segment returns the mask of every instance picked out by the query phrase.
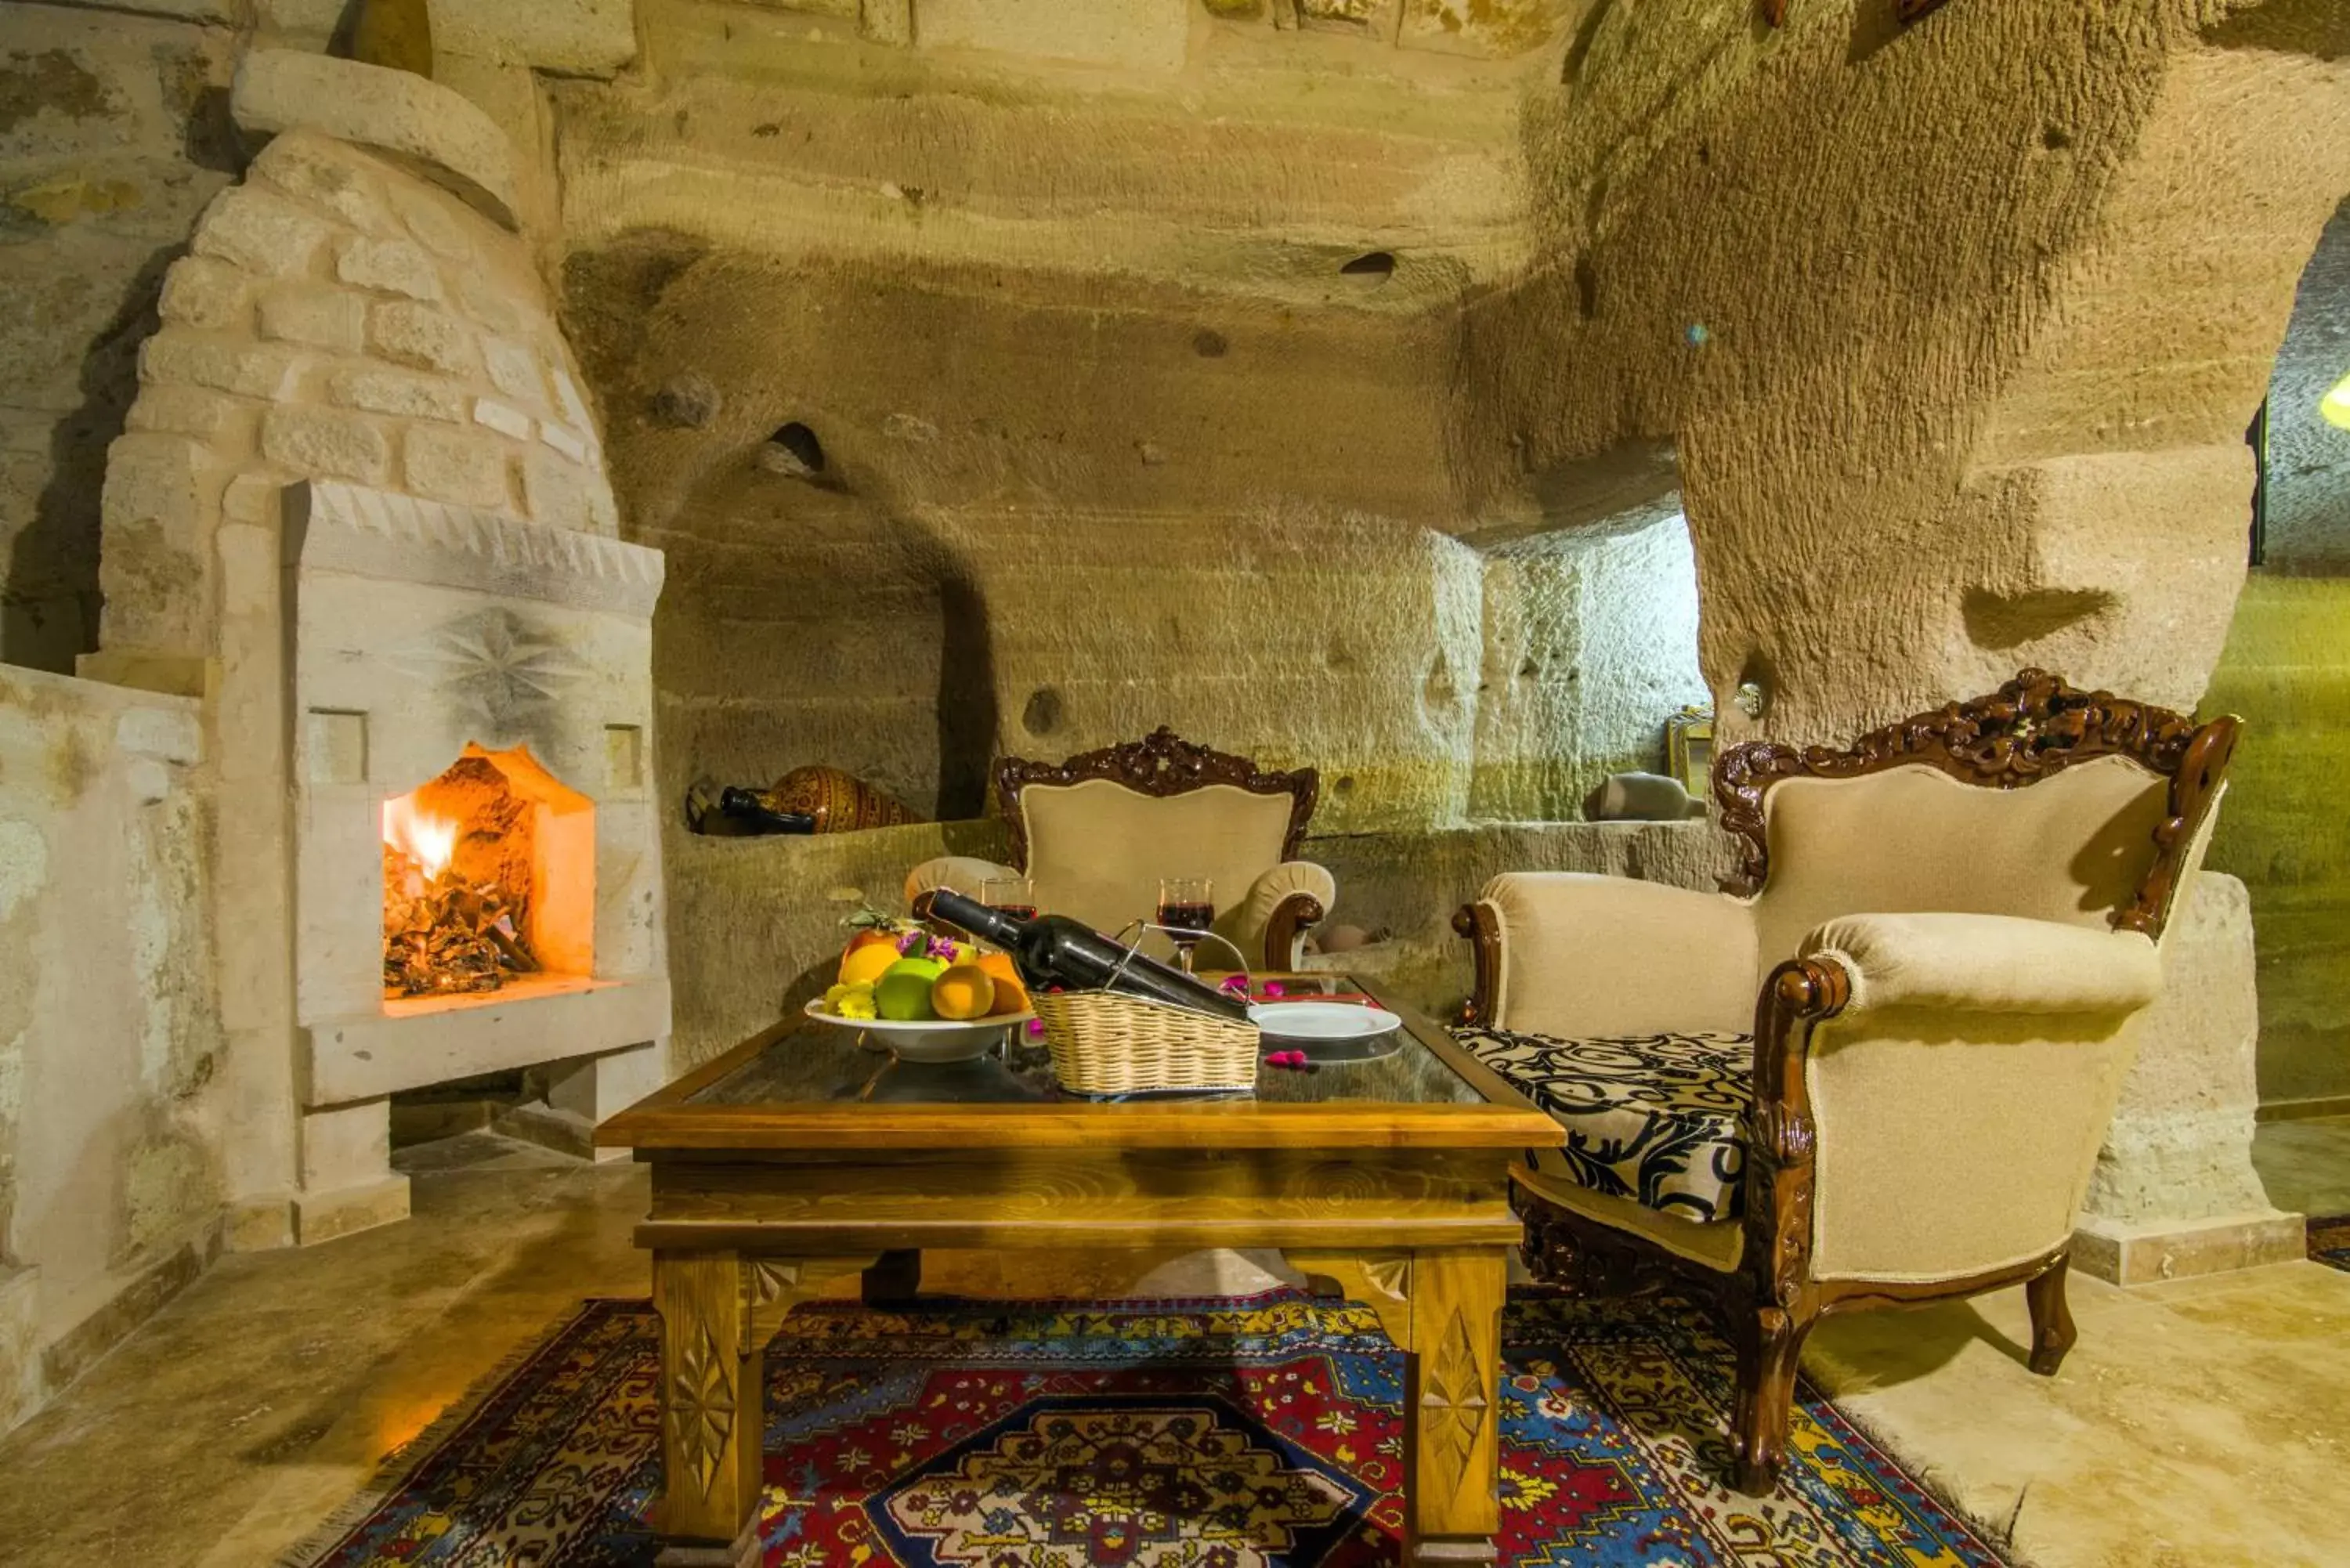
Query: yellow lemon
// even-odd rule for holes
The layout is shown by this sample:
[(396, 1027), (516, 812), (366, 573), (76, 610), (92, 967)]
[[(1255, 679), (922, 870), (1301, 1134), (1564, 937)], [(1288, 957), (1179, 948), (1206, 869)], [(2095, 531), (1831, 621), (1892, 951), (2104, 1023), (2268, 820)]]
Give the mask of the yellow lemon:
[(962, 962), (949, 968), (932, 983), (930, 1004), (940, 1018), (951, 1020), (970, 1020), (987, 1016), (993, 1007), (996, 981), (978, 962)]
[(899, 961), (900, 956), (893, 945), (885, 941), (857, 946), (847, 952), (841, 961), (837, 978), (841, 983), (850, 985), (871, 985), (878, 981), (884, 973)]

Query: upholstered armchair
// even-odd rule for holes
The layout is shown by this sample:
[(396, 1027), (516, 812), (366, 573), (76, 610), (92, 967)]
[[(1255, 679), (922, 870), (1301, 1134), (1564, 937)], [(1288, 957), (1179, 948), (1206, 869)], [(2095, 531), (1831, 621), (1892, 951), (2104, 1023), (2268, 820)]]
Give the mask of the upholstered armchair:
[(972, 857), (942, 857), (914, 867), (906, 883), (907, 898), (942, 886), (976, 898), (986, 877), (1028, 875), (1039, 906), (1113, 934), (1137, 918), (1152, 916), (1161, 877), (1207, 877), (1213, 884), (1216, 929), (1255, 966), (1284, 971), (1299, 967), (1305, 937), (1336, 900), (1335, 881), (1325, 867), (1295, 858), (1319, 794), (1317, 771), (1266, 772), (1249, 760), (1188, 742), (1164, 726), (1142, 740), (1076, 755), (1058, 764), (1000, 757), (993, 766), (997, 804), (1013, 836), (1012, 867)]
[(1731, 1437), (1735, 1485), (1768, 1491), (1782, 1464), (1799, 1349), (1819, 1316), (1858, 1308), (1915, 1304), (2022, 1284), (2030, 1297), (2032, 1371), (2054, 1376), (2075, 1334), (2064, 1298), (2069, 1236), (2133, 1050), (2130, 1022), (2160, 989), (2158, 947), (2174, 898), (2189, 881), (2212, 826), (2238, 721), (2205, 724), (2027, 670), (1992, 696), (1915, 717), (1839, 750), (1752, 742), (1722, 754), (1713, 775), (1722, 825), (1742, 842), (1742, 867), (1721, 896), (1595, 875), (1499, 876), (1454, 921), (1474, 941), (1478, 981), (1462, 1041), (1565, 1125), (1566, 1147), (1531, 1157), (1514, 1174), (1535, 1272), (1601, 1291), (1659, 1284), (1699, 1293), (1725, 1310), (1737, 1352), (1738, 1394)]

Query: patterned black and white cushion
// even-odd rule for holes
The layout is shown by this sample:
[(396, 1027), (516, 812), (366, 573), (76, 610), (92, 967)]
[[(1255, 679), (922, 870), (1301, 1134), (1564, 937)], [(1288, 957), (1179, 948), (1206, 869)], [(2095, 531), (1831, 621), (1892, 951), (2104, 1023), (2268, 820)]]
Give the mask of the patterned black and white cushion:
[(1571, 1039), (1479, 1028), (1455, 1030), (1456, 1039), (1555, 1116), (1567, 1131), (1565, 1149), (1539, 1151), (1538, 1166), (1596, 1190), (1696, 1221), (1729, 1219), (1741, 1213), (1746, 1115), (1752, 1097), (1752, 1036), (1728, 1033), (1669, 1033), (1617, 1038)]

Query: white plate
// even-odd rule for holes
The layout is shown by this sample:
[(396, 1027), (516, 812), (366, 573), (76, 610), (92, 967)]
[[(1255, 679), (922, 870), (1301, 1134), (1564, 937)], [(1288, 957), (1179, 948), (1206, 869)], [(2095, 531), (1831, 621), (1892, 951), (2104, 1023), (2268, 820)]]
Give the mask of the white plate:
[(1339, 1041), (1367, 1039), (1399, 1028), (1403, 1021), (1396, 1014), (1374, 1006), (1343, 1002), (1300, 1001), (1259, 1003), (1250, 1006), (1249, 1017), (1264, 1033), (1286, 1039)]
[(1002, 1013), (970, 1021), (931, 1020), (905, 1021), (848, 1018), (826, 1012), (821, 997), (809, 1000), (803, 1012), (811, 1020), (860, 1032), (900, 1058), (910, 1062), (935, 1063), (971, 1060), (984, 1054), (1004, 1037), (1006, 1029), (1027, 1023), (1034, 1012)]

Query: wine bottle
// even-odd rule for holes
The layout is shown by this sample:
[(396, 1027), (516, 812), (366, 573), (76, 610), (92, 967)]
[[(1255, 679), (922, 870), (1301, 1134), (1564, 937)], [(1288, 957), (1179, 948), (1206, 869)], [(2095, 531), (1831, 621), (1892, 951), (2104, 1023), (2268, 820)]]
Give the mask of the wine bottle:
[(1069, 917), (1049, 914), (1024, 920), (941, 888), (919, 895), (912, 908), (917, 918), (938, 919), (1006, 950), (1031, 989), (1108, 990), (1236, 1021), (1247, 1019), (1247, 1003), (1109, 939)]
[(816, 817), (810, 814), (785, 809), (770, 792), (731, 786), (723, 791), (719, 803), (722, 815), (737, 824), (736, 832), (744, 836), (791, 835), (813, 834), (818, 829)]

